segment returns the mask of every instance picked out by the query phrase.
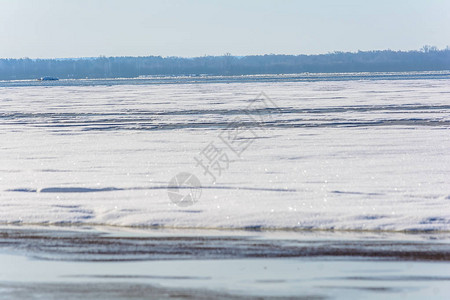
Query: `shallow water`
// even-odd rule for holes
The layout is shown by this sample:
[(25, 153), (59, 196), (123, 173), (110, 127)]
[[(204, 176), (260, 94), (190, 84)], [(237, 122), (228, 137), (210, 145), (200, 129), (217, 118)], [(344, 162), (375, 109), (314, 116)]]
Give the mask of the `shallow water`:
[(132, 228), (44, 227), (5, 226), (0, 229), (0, 299), (26, 298), (31, 299), (240, 299), (333, 299), (377, 299), (381, 297), (411, 299), (446, 299), (450, 291), (450, 252), (448, 235), (442, 234), (363, 233), (349, 232), (290, 232), (195, 230), (153, 230)]
[[(445, 299), (450, 292), (450, 263), (441, 264), (436, 268), (435, 263), (419, 262), (380, 262), (340, 260), (270, 259), (172, 261), (156, 261), (116, 263), (108, 262), (88, 263), (51, 261), (38, 261), (10, 255), (0, 255), (0, 263), (10, 271), (3, 272), (0, 281), (0, 299), (16, 298), (33, 290), (32, 300), (51, 295), (53, 299), (72, 299), (76, 297), (92, 297), (93, 290), (100, 299), (113, 299), (130, 297), (138, 289), (146, 289), (148, 294), (139, 291), (140, 297), (159, 298), (152, 288), (160, 293), (173, 294), (182, 292), (194, 300), (200, 295), (210, 293), (210, 298), (218, 298), (223, 295), (233, 295), (244, 298), (249, 296), (308, 297), (320, 299), (347, 299), (352, 298), (377, 299), (381, 296), (408, 299), (423, 299), (431, 296), (435, 299)], [(110, 293), (115, 286), (120, 288), (120, 293)]]

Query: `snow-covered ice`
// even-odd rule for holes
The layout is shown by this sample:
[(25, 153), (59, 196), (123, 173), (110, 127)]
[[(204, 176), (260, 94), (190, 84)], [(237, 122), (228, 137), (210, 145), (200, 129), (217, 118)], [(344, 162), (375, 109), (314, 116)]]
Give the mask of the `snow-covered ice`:
[[(283, 80), (266, 82), (140, 84), (100, 85), (64, 85), (64, 81), (51, 86), (0, 86), (0, 223), (45, 224), (67, 224), (76, 223), (127, 226), (153, 226), (207, 228), (255, 228), (381, 230), (397, 231), (406, 230), (450, 231), (450, 79), (428, 79), (424, 78), (398, 80), (292, 81)], [(228, 168), (213, 182), (195, 160), (207, 146), (220, 144), (219, 136), (230, 129), (226, 127), (237, 120), (256, 133), (241, 158), (228, 151)], [(203, 185), (201, 196), (193, 206), (180, 207), (170, 201), (166, 187), (170, 179), (180, 172), (193, 173)], [(279, 109), (248, 109), (250, 104), (262, 92), (269, 96)], [(265, 118), (261, 125), (252, 124), (248, 114)]]

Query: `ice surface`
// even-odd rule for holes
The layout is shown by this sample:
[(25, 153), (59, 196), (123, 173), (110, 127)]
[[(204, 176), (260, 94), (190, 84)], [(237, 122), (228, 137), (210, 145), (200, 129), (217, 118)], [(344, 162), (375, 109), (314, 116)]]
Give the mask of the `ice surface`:
[[(155, 84), (114, 84), (108, 85), (0, 86), (0, 223), (53, 224), (77, 223), (128, 226), (165, 226), (169, 227), (385, 230), (427, 230), (450, 231), (450, 92), (448, 79), (378, 80), (360, 80), (299, 82), (287, 81), (256, 82)], [(230, 132), (228, 126), (237, 120), (255, 133), (252, 142), (240, 157), (228, 151), (229, 167), (213, 182), (196, 163), (195, 157), (211, 143), (227, 150), (220, 142), (219, 135)], [(189, 172), (198, 177), (202, 186), (201, 196), (193, 206), (180, 207), (170, 201), (166, 188), (170, 178), (181, 172)], [(279, 108), (253, 109), (248, 106), (263, 91)], [(255, 124), (251, 117), (264, 117), (262, 124)]]

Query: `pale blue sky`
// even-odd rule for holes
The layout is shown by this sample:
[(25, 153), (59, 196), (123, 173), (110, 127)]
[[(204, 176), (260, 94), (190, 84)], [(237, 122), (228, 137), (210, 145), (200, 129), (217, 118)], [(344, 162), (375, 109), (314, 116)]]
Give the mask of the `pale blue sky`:
[(442, 48), (450, 44), (450, 0), (379, 0), (375, 1), (351, 0), (338, 1), (326, 0), (305, 1), (281, 0), (157, 0), (153, 1), (133, 0), (0, 0), (0, 57), (28, 57), (32, 58), (112, 56), (144, 56), (148, 55), (179, 56), (221, 55), (228, 52), (234, 55), (263, 54), (314, 54), (335, 51), (349, 51), (383, 49), (404, 50), (417, 49), (426, 44), (435, 45)]

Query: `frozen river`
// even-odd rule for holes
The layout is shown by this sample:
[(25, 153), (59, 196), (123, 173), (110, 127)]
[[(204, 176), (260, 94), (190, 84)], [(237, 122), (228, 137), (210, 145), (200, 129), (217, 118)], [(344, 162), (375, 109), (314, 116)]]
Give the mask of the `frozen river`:
[[(83, 224), (193, 228), (245, 228), (446, 231), (450, 230), (450, 103), (449, 74), (445, 73), (353, 74), (229, 77), (195, 77), (106, 80), (64, 80), (48, 83), (29, 81), (0, 82), (0, 224)], [(187, 180), (179, 190), (175, 185), (181, 180)]]
[(34, 81), (0, 81), (0, 299), (262, 299), (343, 299), (358, 298), (447, 299), (449, 294), (450, 228), (450, 72), (432, 73), (377, 73), (274, 75), (234, 77), (160, 77), (137, 79)]

